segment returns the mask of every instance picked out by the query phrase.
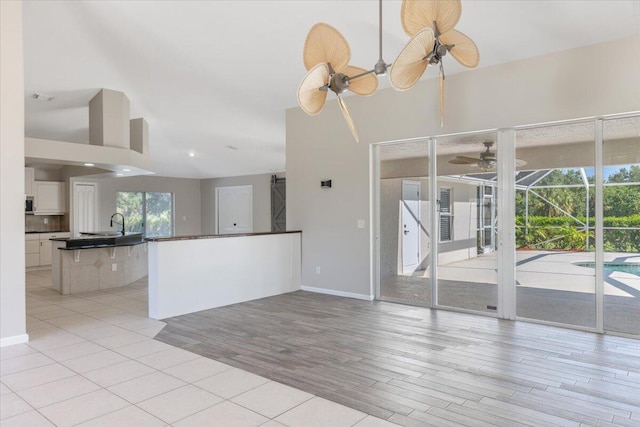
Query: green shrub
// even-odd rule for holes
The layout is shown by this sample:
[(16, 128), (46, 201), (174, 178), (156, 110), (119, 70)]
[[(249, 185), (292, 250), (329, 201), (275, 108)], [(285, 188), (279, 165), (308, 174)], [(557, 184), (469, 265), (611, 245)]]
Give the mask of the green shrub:
[[(564, 216), (549, 217), (545, 216), (529, 216), (528, 233), (525, 233), (525, 221), (523, 216), (517, 216), (516, 221), (516, 247), (529, 247), (539, 249), (586, 250), (587, 233), (590, 241), (589, 249), (593, 251), (594, 233), (593, 229), (586, 232), (581, 224), (571, 218)], [(603, 217), (603, 224), (605, 228), (603, 238), (605, 251), (629, 252), (634, 253), (640, 252), (640, 230), (628, 229), (635, 227), (640, 228), (640, 214), (623, 217)], [(589, 225), (592, 229), (595, 223), (594, 218), (589, 218)], [(624, 229), (605, 229), (608, 227), (619, 227)], [(582, 222), (586, 222), (585, 218), (578, 217)]]

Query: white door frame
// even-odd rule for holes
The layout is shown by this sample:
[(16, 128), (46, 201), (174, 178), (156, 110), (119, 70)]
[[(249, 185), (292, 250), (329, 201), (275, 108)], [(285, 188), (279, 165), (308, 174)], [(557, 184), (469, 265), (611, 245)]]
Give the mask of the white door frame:
[(71, 234), (73, 237), (77, 231), (79, 234), (79, 230), (75, 230), (76, 225), (75, 222), (75, 194), (76, 186), (81, 185), (86, 185), (93, 186), (95, 193), (94, 220), (96, 225), (99, 224), (99, 208), (100, 204), (99, 191), (99, 183), (94, 181), (82, 181), (71, 178), (70, 180), (71, 188), (69, 200), (69, 225)]

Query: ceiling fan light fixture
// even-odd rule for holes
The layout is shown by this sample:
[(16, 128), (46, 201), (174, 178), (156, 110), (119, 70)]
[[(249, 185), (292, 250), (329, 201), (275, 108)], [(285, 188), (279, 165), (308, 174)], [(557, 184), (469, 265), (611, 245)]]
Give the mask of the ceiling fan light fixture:
[(478, 163), (478, 165), (481, 171), (486, 172), (492, 171), (495, 169), (496, 163), (495, 161), (488, 160), (484, 160)]

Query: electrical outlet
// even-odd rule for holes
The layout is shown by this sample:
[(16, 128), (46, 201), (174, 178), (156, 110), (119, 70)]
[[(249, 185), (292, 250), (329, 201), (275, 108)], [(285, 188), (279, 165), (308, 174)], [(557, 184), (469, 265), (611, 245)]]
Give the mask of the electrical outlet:
[(320, 275), (321, 271), (321, 270), (320, 266), (316, 266), (316, 275)]
[(112, 263), (112, 271), (117, 271), (117, 263)]
[(365, 220), (361, 219), (359, 220), (357, 220), (357, 228), (362, 229), (366, 228), (365, 227)]
[(44, 220), (43, 218), (44, 224), (48, 224), (48, 218), (44, 218)]

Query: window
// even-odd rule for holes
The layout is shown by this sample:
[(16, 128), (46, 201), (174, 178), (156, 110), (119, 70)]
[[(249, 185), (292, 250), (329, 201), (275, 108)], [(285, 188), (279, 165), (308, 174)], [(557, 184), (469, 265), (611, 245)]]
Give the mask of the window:
[(440, 222), (440, 242), (447, 242), (453, 240), (452, 235), (453, 216), (452, 211), (451, 188), (440, 188), (439, 206)]
[(145, 237), (164, 237), (173, 235), (173, 194), (165, 192), (117, 192), (117, 200), (116, 211), (122, 214), (125, 218), (126, 231), (131, 232), (142, 232)]

